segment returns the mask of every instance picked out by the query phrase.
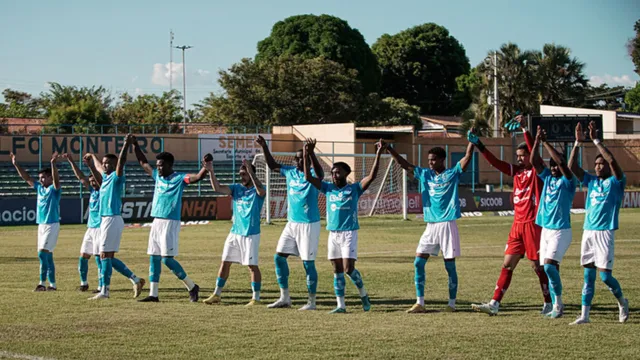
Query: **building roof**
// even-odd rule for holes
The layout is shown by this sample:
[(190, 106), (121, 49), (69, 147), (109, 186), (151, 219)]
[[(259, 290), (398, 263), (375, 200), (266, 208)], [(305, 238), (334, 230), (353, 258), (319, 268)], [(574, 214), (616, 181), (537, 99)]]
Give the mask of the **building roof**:
[(355, 127), (356, 132), (360, 132), (383, 133), (413, 133), (415, 128), (411, 125), (407, 126), (383, 126), (361, 127)]
[(440, 125), (446, 127), (459, 127), (462, 122), (462, 118), (457, 116), (448, 116), (426, 115), (421, 115), (420, 117), (423, 122), (423, 128), (427, 128), (429, 123), (434, 124)]

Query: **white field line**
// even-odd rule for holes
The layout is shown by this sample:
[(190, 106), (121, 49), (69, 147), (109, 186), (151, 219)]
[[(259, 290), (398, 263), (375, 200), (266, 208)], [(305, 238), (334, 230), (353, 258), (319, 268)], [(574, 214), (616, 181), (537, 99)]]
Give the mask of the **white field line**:
[(0, 350), (0, 358), (22, 359), (27, 360), (54, 360), (51, 358), (46, 358), (42, 357), (23, 354), (16, 353)]

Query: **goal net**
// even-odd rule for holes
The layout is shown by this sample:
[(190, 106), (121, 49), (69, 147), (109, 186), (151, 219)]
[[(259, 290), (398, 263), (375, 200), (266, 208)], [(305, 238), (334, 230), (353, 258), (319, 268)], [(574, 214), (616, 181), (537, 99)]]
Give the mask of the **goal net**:
[[(371, 216), (375, 214), (402, 214), (404, 219), (407, 219), (407, 173), (393, 159), (391, 155), (383, 154), (380, 159), (379, 167), (377, 176), (365, 193), (360, 197), (359, 206), (359, 216)], [(287, 219), (287, 193), (285, 178), (278, 172), (269, 170), (263, 154), (257, 154), (254, 158), (253, 163), (256, 168), (256, 174), (262, 183), (267, 187), (266, 205), (263, 209), (262, 217), (269, 223), (273, 219)], [(325, 176), (324, 181), (331, 181), (331, 168), (333, 163), (341, 161), (350, 165), (352, 172), (347, 180), (351, 183), (360, 181), (370, 173), (375, 158), (375, 154), (330, 154), (325, 153), (316, 155), (323, 168)], [(294, 166), (295, 152), (276, 152), (271, 154), (279, 164)], [(324, 194), (320, 193), (318, 201), (321, 216), (326, 218), (326, 200)]]

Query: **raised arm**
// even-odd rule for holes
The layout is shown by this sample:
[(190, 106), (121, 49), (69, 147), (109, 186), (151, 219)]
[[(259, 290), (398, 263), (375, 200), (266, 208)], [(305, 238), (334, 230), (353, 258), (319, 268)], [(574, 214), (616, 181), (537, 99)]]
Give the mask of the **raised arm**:
[(60, 190), (61, 188), (60, 180), (57, 165), (57, 160), (59, 156), (58, 152), (57, 151), (53, 153), (50, 161), (52, 174), (52, 179), (53, 185), (56, 190)]
[(501, 172), (509, 176), (513, 176), (513, 170), (512, 165), (508, 163), (498, 159), (488, 150), (486, 148), (478, 136), (474, 128), (473, 128), (468, 131), (467, 136), (467, 140), (476, 147), (483, 156), (493, 167), (497, 169)]
[(467, 169), (471, 161), (473, 154), (474, 148), (474, 144), (470, 143), (469, 143), (467, 147), (465, 155), (459, 162), (461, 168), (463, 172)]
[(253, 184), (256, 190), (256, 192), (259, 196), (264, 198), (266, 196), (266, 192), (261, 182), (258, 178), (253, 171), (252, 165), (245, 159), (243, 161), (243, 165)]
[(65, 153), (63, 155), (62, 153), (62, 158), (67, 160), (71, 167), (73, 172), (76, 177), (80, 182), (84, 186), (89, 189), (90, 188), (90, 184), (88, 179), (75, 163), (73, 159), (71, 154)]
[(210, 162), (203, 162), (203, 168), (204, 168), (209, 172), (210, 176), (210, 182), (212, 187), (214, 191), (221, 193), (225, 195), (231, 195), (231, 189), (229, 186), (221, 185), (215, 175), (214, 170), (212, 164), (212, 162), (208, 161)]
[(316, 140), (314, 139), (308, 139), (306, 143), (308, 143), (310, 146), (308, 153), (310, 157), (311, 161), (311, 163), (315, 172), (319, 179), (324, 179), (324, 173), (323, 169), (316, 156), (315, 153)]
[(11, 152), (10, 155), (11, 160), (19, 175), (30, 187), (33, 187), (35, 182), (30, 176), (17, 162), (15, 154)]
[[(133, 139), (132, 142), (134, 147), (134, 151), (137, 159), (140, 165), (148, 176), (153, 176), (153, 170), (152, 166), (148, 163), (148, 161), (146, 157), (140, 148), (136, 137), (132, 135)], [(204, 170), (204, 173), (206, 173), (206, 170)], [(202, 169), (201, 172), (203, 172)]]
[(125, 138), (125, 143), (120, 152), (115, 172), (118, 177), (123, 176), (124, 172), (124, 167), (126, 163), (128, 151), (130, 146), (136, 139), (132, 134), (127, 134)]
[(376, 154), (372, 168), (369, 175), (361, 180), (360, 184), (363, 192), (367, 190), (375, 179), (377, 175), (379, 168), (379, 160), (382, 153), (386, 151), (387, 144), (384, 144), (381, 139), (376, 145), (377, 149)]
[(568, 179), (572, 179), (573, 174), (569, 168), (565, 159), (558, 152), (552, 145), (545, 141), (544, 140), (543, 145), (554, 161), (558, 166), (563, 176)]
[(624, 176), (624, 172), (612, 154), (597, 137), (597, 132), (598, 130), (594, 121), (589, 122), (589, 131), (590, 137), (604, 159), (609, 165), (613, 174), (618, 180), (622, 180)]
[(281, 166), (280, 164), (276, 162), (269, 150), (266, 140), (260, 135), (259, 134), (255, 140), (255, 143), (259, 145), (262, 149), (268, 166), (272, 171), (276, 171), (280, 170)]
[(322, 186), (322, 180), (313, 176), (311, 172), (310, 163), (311, 161), (309, 151), (312, 145), (308, 142), (305, 142), (303, 149), (303, 164), (305, 179), (315, 187), (320, 190)]
[(408, 171), (412, 175), (414, 170), (415, 166), (410, 163), (399, 154), (397, 152), (393, 147), (383, 141), (382, 144), (385, 145), (388, 153), (391, 154), (394, 159), (403, 169)]
[[(95, 154), (91, 153), (87, 153), (83, 158), (84, 158), (86, 162), (88, 157), (93, 164), (93, 167), (89, 167), (92, 168), (96, 170), (99, 174), (103, 174), (104, 173), (104, 169), (100, 161)], [(94, 175), (92, 171), (92, 175), (96, 176)]]
[(570, 169), (580, 182), (582, 182), (584, 178), (584, 171), (578, 164), (577, 158), (581, 144), (584, 140), (584, 136), (582, 132), (582, 128), (581, 123), (578, 123), (576, 127), (575, 132), (576, 141), (569, 157), (568, 166)]
[(538, 126), (535, 140), (530, 154), (530, 161), (532, 165), (538, 174), (543, 173), (545, 166), (544, 162), (540, 156), (538, 149), (540, 142), (542, 142), (546, 139), (544, 131)]
[(103, 170), (102, 172), (96, 167), (97, 161), (97, 159), (95, 155), (90, 153), (88, 153), (84, 155), (83, 159), (87, 165), (89, 169), (91, 174), (96, 180), (100, 184), (102, 184), (102, 176)]

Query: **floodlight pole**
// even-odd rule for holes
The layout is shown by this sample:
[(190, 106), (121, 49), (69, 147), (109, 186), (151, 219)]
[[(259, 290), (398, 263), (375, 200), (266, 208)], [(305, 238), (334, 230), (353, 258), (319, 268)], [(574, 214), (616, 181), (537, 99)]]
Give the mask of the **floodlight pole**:
[(494, 127), (493, 125), (494, 131), (494, 137), (500, 137), (500, 129), (499, 125), (500, 123), (499, 119), (500, 115), (499, 110), (498, 86), (497, 63), (497, 52), (494, 52), (493, 64), (494, 72)]
[(183, 131), (185, 130), (186, 124), (187, 113), (186, 86), (186, 73), (185, 54), (185, 50), (192, 48), (192, 46), (184, 45), (182, 46), (176, 46), (175, 48), (182, 50), (183, 72), (183, 114), (184, 112), (183, 119)]

